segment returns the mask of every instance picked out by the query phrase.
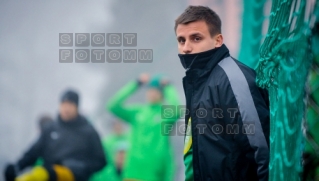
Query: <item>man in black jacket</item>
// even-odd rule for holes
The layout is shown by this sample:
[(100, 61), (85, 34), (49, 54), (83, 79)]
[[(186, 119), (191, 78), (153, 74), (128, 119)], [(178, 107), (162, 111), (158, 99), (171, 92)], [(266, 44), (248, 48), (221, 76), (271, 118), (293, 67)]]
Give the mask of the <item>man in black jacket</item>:
[(221, 21), (218, 15), (214, 11), (207, 7), (199, 6), (190, 6), (176, 19), (175, 26), (175, 31), (178, 43), (179, 57), (182, 64), (186, 71), (186, 75), (183, 79), (183, 84), (186, 97), (186, 103), (188, 111), (185, 120), (187, 127), (184, 151), (184, 157), (186, 180), (205, 181), (251, 181), (255, 180), (268, 181), (269, 145), (269, 104), (267, 91), (257, 87), (255, 80), (256, 74), (253, 70), (231, 57), (227, 48), (223, 43), (223, 37), (221, 33)]
[[(93, 126), (89, 124), (85, 117), (81, 116), (78, 112), (78, 108), (79, 98), (77, 93), (73, 91), (66, 91), (62, 97), (60, 107), (60, 113), (56, 121), (45, 127), (36, 143), (31, 147), (17, 163), (8, 165), (5, 171), (5, 177), (7, 181), (19, 180), (42, 181), (87, 181), (91, 175), (105, 166), (106, 162), (100, 139)], [(33, 166), (38, 158), (42, 158), (44, 162), (42, 166), (36, 166), (31, 172), (18, 176), (21, 171), (29, 166)]]

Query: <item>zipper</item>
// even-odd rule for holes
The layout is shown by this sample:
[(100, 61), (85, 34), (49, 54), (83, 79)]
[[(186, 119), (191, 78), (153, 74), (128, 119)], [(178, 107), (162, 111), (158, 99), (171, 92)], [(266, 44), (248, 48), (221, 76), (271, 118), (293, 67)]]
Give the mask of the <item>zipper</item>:
[[(193, 99), (194, 101), (194, 90), (195, 92), (194, 86), (194, 82), (192, 78), (191, 85), (192, 90), (190, 104), (190, 109), (193, 111), (190, 111), (190, 116), (192, 120), (191, 123), (192, 138), (192, 145), (193, 153), (192, 151), (193, 157), (193, 168), (194, 180), (200, 180), (200, 175), (195, 173), (195, 169), (194, 164), (195, 163), (196, 167), (197, 165), (196, 169), (197, 169), (199, 173), (200, 171), (199, 164), (199, 160), (197, 159), (198, 157), (197, 158), (198, 153), (198, 147), (197, 145), (196, 147), (196, 152), (197, 154), (195, 154), (194, 144), (195, 140), (194, 142), (194, 137), (195, 133), (194, 135), (195, 130), (193, 126), (195, 121), (194, 120), (195, 118), (193, 114), (194, 110), (192, 110), (192, 106), (194, 102)], [(196, 156), (196, 162), (194, 162), (194, 159)], [(196, 137), (197, 139), (197, 135), (196, 133)], [(197, 144), (197, 142), (196, 140), (196, 146)]]

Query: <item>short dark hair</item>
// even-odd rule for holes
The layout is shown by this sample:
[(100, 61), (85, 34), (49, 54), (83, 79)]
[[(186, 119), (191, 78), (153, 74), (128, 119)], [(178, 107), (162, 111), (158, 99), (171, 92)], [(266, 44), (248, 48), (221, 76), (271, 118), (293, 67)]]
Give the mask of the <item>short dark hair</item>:
[(205, 21), (209, 29), (210, 35), (213, 36), (217, 34), (221, 33), (221, 20), (219, 16), (213, 10), (208, 7), (202, 6), (188, 6), (185, 10), (175, 21), (175, 31), (176, 33), (177, 26), (180, 24), (186, 24), (197, 21)]

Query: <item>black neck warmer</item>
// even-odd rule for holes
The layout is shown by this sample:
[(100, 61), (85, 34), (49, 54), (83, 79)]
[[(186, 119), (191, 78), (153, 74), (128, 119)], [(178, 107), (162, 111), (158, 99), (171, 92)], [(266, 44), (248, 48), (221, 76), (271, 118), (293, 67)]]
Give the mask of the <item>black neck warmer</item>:
[(229, 51), (227, 47), (224, 44), (220, 47), (216, 48), (203, 52), (192, 54), (178, 54), (178, 55), (180, 59), (181, 63), (186, 70), (197, 69), (210, 69), (225, 57), (228, 56), (229, 56)]

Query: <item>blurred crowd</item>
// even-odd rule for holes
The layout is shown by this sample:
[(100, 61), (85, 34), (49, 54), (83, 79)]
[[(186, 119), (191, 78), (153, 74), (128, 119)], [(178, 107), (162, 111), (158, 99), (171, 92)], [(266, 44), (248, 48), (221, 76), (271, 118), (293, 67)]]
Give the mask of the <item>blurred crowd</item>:
[[(116, 118), (112, 122), (112, 133), (109, 133), (105, 138), (101, 139), (94, 127), (79, 110), (80, 100), (79, 94), (75, 90), (69, 89), (63, 92), (60, 100), (59, 113), (55, 118), (49, 115), (44, 115), (40, 117), (38, 122), (39, 134), (38, 138), (20, 158), (13, 163), (8, 163), (3, 172), (5, 177), (6, 181), (75, 181), (117, 181), (126, 180), (124, 181), (137, 180), (170, 181), (174, 180), (175, 166), (170, 138), (161, 134), (162, 123), (173, 124), (177, 121), (177, 115), (172, 119), (171, 117), (166, 119), (161, 114), (163, 105), (178, 105), (179, 103), (177, 92), (172, 84), (162, 75), (151, 76), (145, 73), (140, 75), (137, 79), (129, 82), (107, 101), (106, 109), (112, 113)], [(125, 104), (128, 99), (143, 86), (147, 87), (146, 97), (147, 103)]]

